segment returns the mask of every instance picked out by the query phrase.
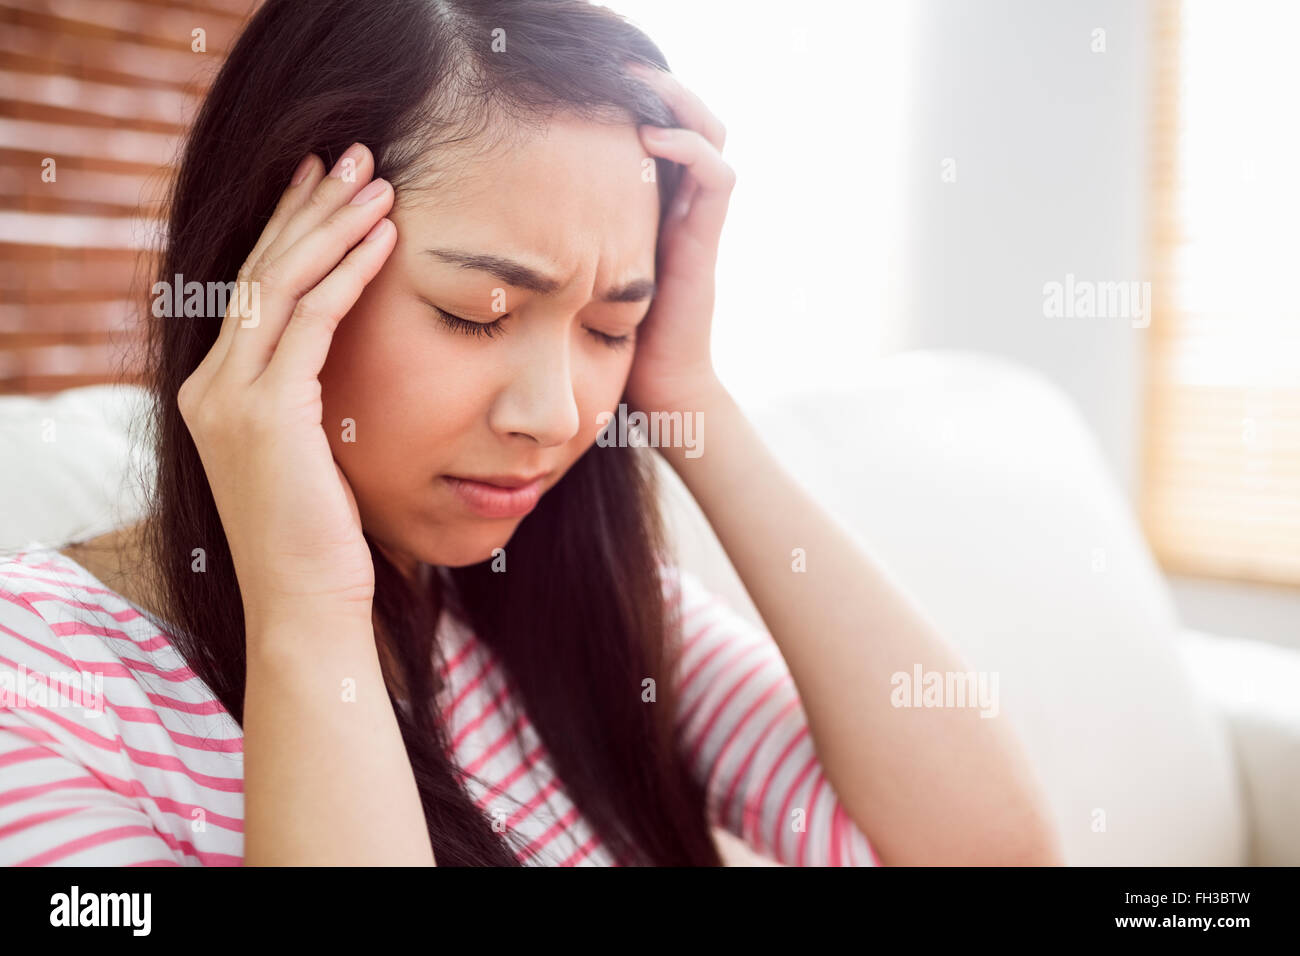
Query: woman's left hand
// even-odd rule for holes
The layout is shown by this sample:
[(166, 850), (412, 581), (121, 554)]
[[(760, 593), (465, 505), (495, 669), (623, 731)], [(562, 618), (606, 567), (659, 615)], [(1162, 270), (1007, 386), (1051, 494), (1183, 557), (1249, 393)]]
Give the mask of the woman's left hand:
[(648, 152), (686, 167), (671, 207), (660, 228), (656, 272), (657, 294), (637, 334), (636, 351), (626, 390), (626, 400), (635, 411), (692, 410), (693, 404), (717, 385), (710, 352), (710, 334), (715, 295), (715, 269), (719, 240), (736, 174), (721, 156), (726, 130), (698, 97), (667, 72), (632, 62), (627, 67), (630, 74), (642, 79), (656, 91), (683, 126), (672, 128), (640, 126), (641, 140)]

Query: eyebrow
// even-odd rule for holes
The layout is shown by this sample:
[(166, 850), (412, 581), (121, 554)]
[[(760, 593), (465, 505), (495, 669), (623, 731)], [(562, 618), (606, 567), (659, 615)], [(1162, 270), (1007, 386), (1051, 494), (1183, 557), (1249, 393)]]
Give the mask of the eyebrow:
[[(444, 261), (468, 269), (487, 272), (509, 285), (544, 294), (552, 293), (560, 288), (561, 282), (514, 260), (490, 254), (474, 253), (458, 250), (430, 248), (423, 251)], [(614, 303), (638, 302), (652, 299), (656, 291), (656, 283), (651, 279), (639, 278), (609, 290), (601, 297), (602, 301)]]

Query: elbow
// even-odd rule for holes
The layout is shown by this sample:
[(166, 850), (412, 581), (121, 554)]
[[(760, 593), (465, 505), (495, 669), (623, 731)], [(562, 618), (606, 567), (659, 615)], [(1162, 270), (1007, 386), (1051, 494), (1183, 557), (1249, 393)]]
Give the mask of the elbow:
[(1059, 842), (1050, 831), (1037, 840), (1018, 850), (1008, 859), (998, 864), (1003, 866), (1022, 867), (1052, 867), (1065, 865), (1064, 855)]
[(1022, 817), (1023, 824), (1015, 828), (1015, 836), (1005, 841), (1000, 849), (992, 854), (997, 860), (991, 865), (1021, 867), (1065, 866), (1066, 862), (1059, 832), (1053, 824), (1045, 807), (1033, 806)]

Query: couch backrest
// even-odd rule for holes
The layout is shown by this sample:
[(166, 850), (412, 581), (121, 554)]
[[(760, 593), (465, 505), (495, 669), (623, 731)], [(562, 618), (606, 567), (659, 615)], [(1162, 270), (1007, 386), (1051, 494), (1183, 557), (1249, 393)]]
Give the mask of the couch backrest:
[(67, 390), (50, 396), (0, 396), (0, 549), (60, 545), (73, 537), (88, 537), (134, 521), (144, 511), (143, 488), (152, 480), (153, 464), (143, 437), (150, 402), (143, 387), (100, 385)]
[[(938, 350), (899, 354), (865, 367), (860, 388), (749, 407), (749, 418), (792, 473), (877, 559), (977, 671), (998, 673), (1003, 718), (1014, 722), (1049, 792), (1071, 864), (1235, 865), (1245, 862), (1244, 826), (1227, 735), (1216, 713), (1193, 689), (1176, 646), (1177, 618), (1172, 599), (1128, 505), (1084, 420), (1064, 392), (1040, 374), (1008, 361), (976, 353)], [(665, 467), (669, 510), (683, 562), (754, 622), (762, 623), (712, 531), (675, 475)], [(861, 640), (872, 640), (871, 621), (862, 621)], [(817, 556), (809, 554), (808, 573), (815, 573)]]

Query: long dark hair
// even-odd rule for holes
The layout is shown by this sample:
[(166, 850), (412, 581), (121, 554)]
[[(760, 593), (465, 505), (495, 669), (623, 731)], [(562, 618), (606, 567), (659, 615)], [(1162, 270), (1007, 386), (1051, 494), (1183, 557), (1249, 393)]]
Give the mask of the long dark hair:
[[(432, 845), (439, 865), (513, 865), (521, 861), (465, 791), (436, 706), (435, 623), (442, 608), (459, 616), (497, 656), (569, 795), (619, 862), (632, 865), (719, 865), (699, 786), (675, 743), (673, 677), (681, 626), (665, 605), (661, 565), (666, 554), (650, 449), (592, 446), (520, 525), (510, 541), (508, 573), (492, 573), (489, 562), (427, 575), (427, 586), (408, 582), (369, 539), (376, 569), (375, 619), (394, 647), (410, 712), (394, 704), (421, 798)], [(365, 143), (376, 157), (376, 172), (401, 192), (437, 177), (440, 148), (483, 132), (489, 115), (536, 123), (560, 108), (594, 120), (676, 125), (661, 99), (620, 71), (626, 59), (667, 67), (660, 49), (623, 17), (579, 0), (270, 0), (250, 19), (205, 99), (179, 161), (157, 273), (163, 279), (230, 282), (255, 243), (300, 158), (313, 150), (330, 166), (353, 141)], [(185, 659), (241, 724), (245, 683), (243, 607), (220, 519), (198, 455), (176, 405), (177, 390), (215, 342), (221, 317), (150, 319), (146, 378), (156, 407), (151, 422), (156, 468), (142, 544), (158, 575), (156, 604)], [(666, 210), (683, 171), (656, 159), (661, 209)], [(191, 571), (193, 548), (206, 550), (206, 574)], [(657, 701), (642, 701), (645, 679), (655, 680)]]

